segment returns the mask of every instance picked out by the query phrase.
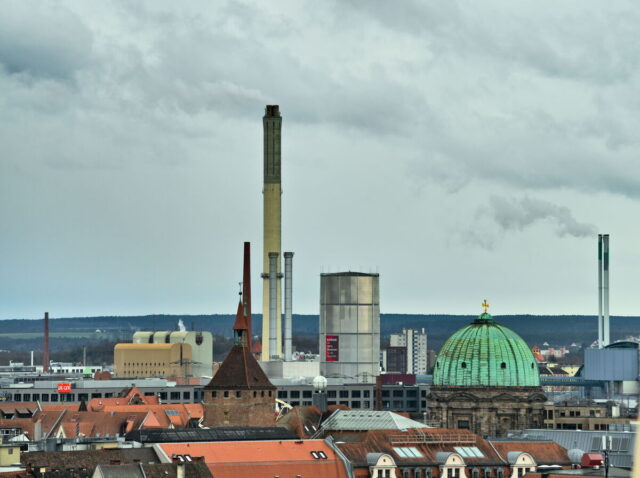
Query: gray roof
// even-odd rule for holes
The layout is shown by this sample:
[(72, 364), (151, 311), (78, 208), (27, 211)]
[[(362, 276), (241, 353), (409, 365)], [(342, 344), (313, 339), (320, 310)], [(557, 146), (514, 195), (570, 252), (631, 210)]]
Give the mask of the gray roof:
[(369, 452), (371, 453), (367, 453), (366, 457), (367, 463), (368, 465), (372, 466), (376, 465), (380, 457), (384, 455), (384, 453), (377, 453)]
[(517, 462), (518, 457), (523, 453), (519, 451), (509, 451), (507, 454), (507, 460), (510, 465), (515, 465)]
[(410, 419), (395, 413), (388, 411), (350, 410), (336, 410), (328, 419), (324, 421), (321, 428), (326, 431), (329, 430), (339, 431), (382, 430), (390, 429), (395, 430), (425, 428), (429, 428), (425, 424)]
[(436, 461), (441, 465), (445, 465), (448, 458), (454, 453), (452, 452), (448, 452), (440, 451), (436, 453)]
[(530, 439), (544, 439), (551, 440), (568, 449), (580, 449), (587, 453), (600, 453), (601, 449), (602, 435), (612, 436), (613, 448), (609, 453), (611, 466), (629, 468), (632, 466), (632, 458), (634, 447), (635, 433), (631, 431), (595, 431), (575, 430), (527, 429), (522, 432), (523, 438)]

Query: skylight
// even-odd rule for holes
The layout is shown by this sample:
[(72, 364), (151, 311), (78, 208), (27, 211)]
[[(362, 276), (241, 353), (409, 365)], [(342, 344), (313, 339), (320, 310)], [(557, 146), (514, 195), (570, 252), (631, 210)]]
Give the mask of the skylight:
[(423, 456), (417, 448), (413, 447), (393, 447), (396, 454), (402, 458), (419, 458)]
[(483, 458), (484, 456), (480, 450), (476, 447), (474, 446), (472, 447), (454, 447), (454, 448), (458, 454), (459, 453), (463, 458)]
[(168, 409), (167, 411), (166, 409), (166, 415), (169, 416), (179, 416), (179, 414), (176, 410), (172, 409)]

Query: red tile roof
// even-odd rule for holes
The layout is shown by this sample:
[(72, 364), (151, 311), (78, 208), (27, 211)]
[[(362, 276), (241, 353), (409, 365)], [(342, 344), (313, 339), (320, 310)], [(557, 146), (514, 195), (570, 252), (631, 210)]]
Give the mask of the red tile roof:
[[(423, 429), (411, 429), (401, 432), (397, 430), (373, 430), (357, 433), (332, 433), (336, 442), (345, 441), (337, 445), (344, 454), (357, 466), (367, 466), (366, 453), (386, 453), (392, 456), (398, 465), (437, 465), (436, 453), (441, 452), (456, 452), (454, 447), (467, 446), (476, 446), (482, 454), (483, 458), (473, 458), (463, 457), (465, 463), (472, 465), (505, 465), (505, 461), (496, 452), (489, 443), (477, 435), (467, 430), (455, 430), (439, 428), (427, 428)], [(407, 458), (398, 454), (394, 448), (400, 447), (415, 447), (423, 456), (419, 458)]]
[(552, 441), (490, 441), (491, 444), (506, 461), (508, 452), (516, 451), (529, 453), (534, 459), (538, 465), (549, 465), (553, 464), (562, 465), (571, 465), (571, 461), (565, 448)]
[[(319, 478), (347, 478), (344, 463), (324, 440), (306, 440), (302, 441), (223, 442), (158, 444), (154, 446), (165, 455), (165, 461), (170, 460), (173, 455), (190, 455), (194, 457), (203, 456), (214, 478), (236, 478), (240, 477), (263, 478), (272, 478), (276, 476), (294, 476), (298, 475)], [(311, 452), (323, 452), (327, 459), (315, 459)]]

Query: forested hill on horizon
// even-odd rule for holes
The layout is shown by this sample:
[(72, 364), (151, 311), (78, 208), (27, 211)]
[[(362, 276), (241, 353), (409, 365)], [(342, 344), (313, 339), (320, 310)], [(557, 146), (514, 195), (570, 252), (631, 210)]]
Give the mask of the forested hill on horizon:
[[(52, 337), (69, 341), (73, 339), (87, 339), (91, 342), (104, 340), (113, 341), (130, 341), (132, 333), (138, 330), (176, 330), (180, 319), (188, 330), (207, 330), (218, 336), (231, 337), (235, 315), (229, 314), (194, 315), (158, 315), (141, 316), (113, 316), (54, 318), (50, 319), (50, 332)], [(505, 315), (494, 317), (499, 323), (516, 331), (530, 345), (542, 345), (545, 341), (551, 345), (568, 345), (572, 343), (588, 346), (597, 338), (596, 316), (565, 315), (561, 316)], [(404, 328), (425, 328), (428, 334), (429, 348), (438, 350), (447, 337), (455, 331), (471, 322), (476, 317), (471, 315), (381, 314), (381, 336), (385, 337)], [(1, 321), (0, 349), (11, 349), (23, 342), (32, 342), (31, 348), (41, 339), (43, 327), (43, 319), (9, 319)], [(640, 335), (640, 316), (611, 316), (611, 336), (613, 341)], [(318, 334), (319, 315), (293, 315), (293, 336), (312, 338)], [(253, 314), (253, 328), (255, 335), (261, 332), (261, 314)]]

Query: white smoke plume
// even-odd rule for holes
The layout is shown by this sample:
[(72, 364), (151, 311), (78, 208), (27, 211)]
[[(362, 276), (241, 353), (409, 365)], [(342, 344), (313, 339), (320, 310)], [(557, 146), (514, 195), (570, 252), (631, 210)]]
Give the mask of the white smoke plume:
[(186, 331), (186, 328), (181, 318), (178, 322), (178, 325), (179, 331), (184, 332)]
[(500, 226), (504, 230), (516, 230), (521, 231), (537, 222), (545, 220), (555, 223), (555, 231), (558, 236), (570, 236), (580, 238), (596, 235), (597, 229), (594, 225), (577, 221), (567, 207), (558, 205), (547, 201), (525, 197), (520, 199), (492, 196), (489, 205), (489, 214)]

